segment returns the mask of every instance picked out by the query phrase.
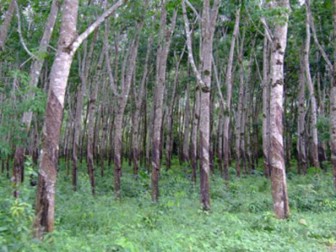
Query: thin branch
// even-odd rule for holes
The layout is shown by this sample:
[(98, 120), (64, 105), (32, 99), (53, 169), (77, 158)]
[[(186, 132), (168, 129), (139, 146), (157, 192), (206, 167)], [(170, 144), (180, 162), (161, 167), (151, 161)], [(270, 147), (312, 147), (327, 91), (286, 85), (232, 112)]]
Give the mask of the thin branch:
[(214, 60), (213, 55), (212, 58), (212, 63), (214, 71), (215, 78), (218, 91), (222, 107), (223, 110), (225, 111), (227, 107), (227, 105), (223, 96), (220, 85), (220, 81), (219, 80), (217, 67)]
[(330, 71), (333, 72), (333, 66), (325, 51), (321, 45), (318, 39), (314, 22), (311, 11), (310, 5), (310, 1), (308, 0), (306, 0), (305, 3), (309, 21), (310, 27), (312, 31), (314, 41), (320, 52), (324, 60), (325, 60)]
[(184, 22), (186, 35), (187, 41), (186, 40), (188, 51), (188, 55), (189, 61), (191, 65), (193, 71), (198, 81), (202, 87), (206, 85), (202, 79), (201, 75), (196, 66), (193, 55), (192, 46), (191, 36), (191, 32), (189, 28), (190, 24), (189, 25), (189, 20), (187, 16), (185, 1), (185, 0), (182, 1), (182, 6)]
[(260, 19), (262, 24), (263, 24), (265, 30), (265, 34), (264, 34), (270, 43), (273, 43), (273, 37), (274, 37), (266, 21), (265, 17), (261, 17), (261, 19)]
[(126, 0), (118, 0), (114, 5), (107, 10), (93, 23), (81, 34), (77, 37), (69, 47), (71, 53), (74, 54), (79, 47), (86, 38), (95, 30), (110, 16), (120, 7), (126, 2), (128, 1)]
[(28, 48), (25, 43), (22, 35), (21, 22), (20, 13), (18, 4), (16, 0), (14, 0), (16, 11), (17, 18), (18, 22), (18, 32), (20, 40), (21, 43), (24, 49), (27, 53), (28, 55), (37, 60), (38, 60), (38, 57), (31, 52)]
[(187, 0), (185, 0), (186, 3), (194, 13), (196, 16), (196, 20), (200, 20), (201, 18), (199, 14), (192, 4)]

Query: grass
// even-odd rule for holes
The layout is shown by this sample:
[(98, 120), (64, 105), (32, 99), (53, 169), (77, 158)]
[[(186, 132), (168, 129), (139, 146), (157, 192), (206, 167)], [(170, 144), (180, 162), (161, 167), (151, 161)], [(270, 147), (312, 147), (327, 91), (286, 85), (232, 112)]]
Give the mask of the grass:
[(269, 181), (260, 175), (254, 175), (238, 178), (231, 176), (229, 187), (225, 186), (222, 179), (216, 174), (211, 177), (211, 196), (212, 210), (204, 213), (200, 208), (198, 186), (193, 186), (190, 180), (189, 168), (175, 163), (170, 171), (162, 171), (160, 183), (160, 202), (156, 204), (151, 203), (150, 194), (150, 176), (143, 168), (138, 180), (134, 180), (129, 167), (124, 168), (122, 180), (122, 200), (116, 201), (113, 196), (113, 181), (111, 169), (107, 169), (107, 175), (103, 178), (97, 176), (97, 197), (91, 196), (88, 178), (83, 167), (79, 179), (78, 192), (72, 192), (70, 180), (61, 169), (58, 179), (56, 198), (56, 230), (42, 242), (32, 239), (30, 231), (33, 215), (34, 189), (27, 185), (22, 188), (21, 200), (16, 201), (10, 197), (11, 191), (10, 182), (2, 177), (0, 181), (0, 251), (152, 251), (329, 251), (336, 243), (336, 197), (333, 191), (331, 174), (318, 172), (312, 169), (309, 175), (303, 176), (288, 174), (288, 181), (291, 213), (291, 217), (286, 221), (277, 220), (272, 211), (272, 202)]

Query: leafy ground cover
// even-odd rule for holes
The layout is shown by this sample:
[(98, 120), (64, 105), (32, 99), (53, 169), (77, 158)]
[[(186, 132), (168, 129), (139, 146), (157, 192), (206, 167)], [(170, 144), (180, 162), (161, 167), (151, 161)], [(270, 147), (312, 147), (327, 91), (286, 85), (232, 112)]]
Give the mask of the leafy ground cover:
[(113, 196), (112, 179), (112, 171), (108, 169), (105, 178), (97, 177), (97, 196), (91, 196), (89, 181), (83, 165), (77, 193), (72, 191), (70, 179), (62, 168), (58, 178), (56, 204), (56, 229), (54, 233), (46, 236), (43, 242), (31, 239), (31, 225), (34, 214), (33, 209), (35, 190), (27, 181), (21, 190), (21, 196), (18, 201), (10, 197), (12, 188), (9, 180), (1, 176), (0, 181), (0, 251), (150, 251), (331, 251), (336, 243), (336, 197), (332, 185), (331, 174), (317, 171), (313, 167), (305, 177), (289, 173), (288, 178), (291, 217), (284, 221), (277, 220), (272, 213), (272, 201), (270, 191), (270, 182), (259, 174), (238, 178), (232, 175), (229, 185), (225, 185), (218, 174), (212, 175), (211, 188), (212, 208), (211, 212), (204, 212), (200, 209), (198, 187), (190, 182), (189, 168), (185, 165), (180, 166), (176, 163), (170, 171), (162, 171), (160, 183), (161, 195), (159, 204), (150, 203), (150, 177), (143, 168), (137, 181), (132, 177), (130, 168), (126, 167), (122, 179), (122, 200), (116, 201)]

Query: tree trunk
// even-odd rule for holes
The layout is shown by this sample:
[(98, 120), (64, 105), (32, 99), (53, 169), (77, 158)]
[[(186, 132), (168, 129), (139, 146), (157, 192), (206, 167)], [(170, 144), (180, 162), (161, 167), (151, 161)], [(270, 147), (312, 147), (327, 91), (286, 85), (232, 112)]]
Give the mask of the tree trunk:
[[(50, 11), (41, 41), (39, 47), (39, 54), (45, 54), (50, 41), (54, 26), (56, 21), (57, 15), (59, 8), (58, 4), (58, 0), (53, 0)], [(14, 158), (14, 181), (15, 187), (18, 187), (21, 181), (20, 175), (23, 171), (24, 167), (25, 143), (23, 142), (16, 147)], [(30, 78), (30, 86), (33, 88), (37, 87), (38, 82), (44, 61), (44, 58), (37, 58), (33, 60), (31, 67), (29, 76)], [(23, 113), (22, 119), (22, 123), (24, 127), (24, 131), (28, 134), (31, 126), (32, 116), (32, 111), (28, 111)], [(35, 94), (31, 91), (27, 95), (27, 99), (33, 99)], [(18, 191), (15, 191), (13, 196), (18, 197)], [(1, 46), (1, 37), (0, 39), (0, 48)], [(11, 5), (15, 2), (12, 0)]]
[(122, 0), (119, 1), (106, 11), (91, 25), (80, 35), (76, 38), (76, 31), (79, 0), (65, 0), (63, 4), (63, 10), (58, 47), (57, 52), (50, 74), (50, 85), (47, 102), (43, 132), (43, 140), (40, 165), (39, 166), (39, 175), (36, 202), (36, 218), (34, 224), (34, 235), (38, 238), (42, 238), (44, 232), (52, 232), (54, 228), (55, 189), (57, 171), (58, 149), (59, 139), (63, 113), (65, 92), (72, 62), (75, 52), (84, 40), (109, 16), (113, 14), (115, 10), (123, 4)]
[(185, 93), (186, 98), (186, 102), (184, 114), (184, 124), (183, 141), (182, 158), (183, 162), (189, 162), (189, 151), (190, 127), (190, 103), (189, 98), (190, 100), (189, 91), (189, 84), (188, 82), (186, 89), (186, 95)]
[[(271, 85), (270, 124), (270, 163), (271, 167), (272, 193), (275, 215), (281, 219), (289, 217), (289, 209), (287, 188), (285, 168), (283, 141), (283, 100), (284, 94), (283, 90), (284, 84), (284, 56), (286, 48), (288, 24), (288, 13), (281, 13), (285, 20), (282, 24), (275, 24), (274, 26), (272, 44), (270, 67), (271, 67), (270, 74)], [(272, 2), (273, 6), (284, 8), (289, 10), (289, 0), (281, 0), (276, 3)]]
[(140, 114), (144, 99), (145, 99), (144, 95), (145, 95), (146, 84), (148, 79), (149, 58), (152, 47), (152, 42), (153, 42), (152, 38), (149, 38), (144, 68), (142, 77), (140, 85), (138, 90), (136, 90), (135, 86), (133, 89), (134, 93), (135, 105), (135, 110), (132, 117), (132, 147), (133, 169), (133, 173), (136, 178), (138, 177), (139, 165), (140, 158), (139, 143)]
[[(229, 152), (230, 146), (229, 141), (230, 123), (231, 105), (232, 95), (233, 71), (233, 67), (234, 53), (236, 41), (239, 32), (240, 16), (240, 6), (236, 12), (235, 24), (234, 29), (232, 36), (230, 49), (228, 63), (226, 71), (226, 77), (225, 81), (226, 87), (226, 107), (224, 111), (224, 122), (223, 137), (224, 137), (223, 141), (224, 147), (223, 146), (224, 158), (224, 174), (225, 178), (228, 178), (229, 160)], [(237, 176), (240, 176), (240, 168), (238, 165), (237, 170)]]
[[(139, 41), (139, 31), (141, 31), (143, 23), (136, 25), (137, 32), (136, 36), (131, 43), (129, 50), (129, 55), (125, 56), (125, 60), (123, 64), (123, 74), (121, 82), (121, 93), (117, 95), (117, 100), (115, 117), (114, 122), (114, 132), (115, 130), (114, 139), (114, 188), (115, 196), (118, 200), (121, 196), (121, 186), (120, 181), (121, 177), (122, 155), (122, 143), (123, 123), (124, 113), (128, 98), (131, 84), (135, 68), (138, 51)], [(125, 78), (123, 76), (125, 72)]]
[(195, 75), (196, 75), (198, 83), (198, 89), (200, 89), (200, 112), (199, 129), (200, 151), (200, 180), (201, 202), (203, 210), (210, 210), (209, 180), (210, 170), (210, 162), (209, 158), (210, 146), (210, 96), (211, 84), (212, 62), (213, 39), (219, 7), (219, 0), (215, 0), (212, 7), (210, 7), (210, 0), (204, 0), (203, 5), (201, 24), (202, 29), (201, 34), (202, 41), (201, 48), (201, 72), (196, 66), (192, 51), (191, 33), (189, 29), (189, 22), (186, 11), (185, 1), (182, 1), (183, 12), (188, 50), (188, 57)]
[[(320, 166), (318, 158), (318, 138), (317, 125), (316, 127), (317, 121), (317, 106), (315, 92), (313, 83), (310, 72), (309, 53), (310, 55), (310, 45), (311, 37), (309, 19), (309, 11), (306, 11), (306, 36), (304, 52), (304, 58), (305, 74), (307, 83), (308, 91), (309, 89), (311, 108), (311, 129), (312, 139), (311, 148), (311, 152), (313, 163), (313, 165), (317, 168), (321, 167)], [(306, 8), (308, 9), (310, 5), (310, 1), (306, 0), (305, 2), (307, 7)]]
[(307, 168), (306, 146), (305, 135), (305, 117), (306, 113), (305, 108), (305, 77), (304, 60), (302, 55), (301, 54), (300, 65), (299, 84), (298, 105), (298, 119), (297, 124), (298, 122), (297, 129), (298, 138), (297, 142), (298, 162), (298, 174), (306, 174)]
[(265, 35), (264, 41), (263, 56), (263, 78), (262, 82), (263, 98), (262, 97), (263, 103), (263, 108), (262, 131), (263, 152), (264, 160), (264, 174), (266, 177), (270, 177), (271, 173), (270, 161), (269, 157), (270, 145), (270, 87), (269, 76), (270, 66), (269, 67), (270, 48), (269, 43)]
[(173, 117), (174, 109), (176, 98), (176, 91), (178, 83), (179, 72), (180, 64), (184, 54), (185, 50), (184, 48), (179, 58), (176, 63), (175, 70), (175, 76), (174, 80), (173, 87), (172, 95), (170, 100), (170, 104), (168, 104), (168, 108), (167, 125), (168, 125), (167, 130), (166, 151), (166, 169), (169, 169), (171, 165), (171, 161), (173, 148)]
[(167, 23), (166, 1), (165, 0), (161, 2), (161, 21), (160, 26), (159, 47), (157, 52), (156, 71), (156, 82), (154, 98), (154, 108), (152, 140), (152, 174), (151, 178), (152, 184), (152, 201), (157, 203), (159, 196), (159, 185), (160, 159), (161, 141), (162, 137), (161, 132), (163, 113), (163, 98), (166, 79), (166, 75), (167, 59), (171, 41), (172, 35), (175, 28), (177, 12), (175, 10), (171, 22), (171, 28), (168, 30)]

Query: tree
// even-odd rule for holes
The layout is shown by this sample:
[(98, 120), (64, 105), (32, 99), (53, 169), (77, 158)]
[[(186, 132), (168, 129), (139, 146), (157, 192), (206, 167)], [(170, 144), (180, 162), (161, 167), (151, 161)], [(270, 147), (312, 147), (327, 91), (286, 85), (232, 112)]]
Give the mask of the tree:
[(154, 104), (153, 110), (154, 114), (153, 119), (153, 125), (152, 148), (152, 174), (151, 178), (152, 184), (152, 198), (153, 202), (157, 202), (159, 197), (159, 189), (158, 182), (159, 184), (160, 161), (160, 156), (162, 140), (162, 134), (161, 136), (162, 127), (163, 105), (164, 92), (166, 77), (167, 59), (171, 42), (172, 37), (176, 22), (177, 12), (175, 9), (171, 21), (170, 28), (168, 27), (167, 20), (167, 11), (166, 0), (161, 0), (161, 15), (160, 24), (159, 45), (157, 53), (156, 62), (156, 84), (154, 94)]
[(272, 30), (272, 34), (268, 34), (271, 39), (270, 80), (271, 84), (270, 113), (270, 162), (272, 186), (272, 194), (275, 214), (279, 219), (288, 218), (289, 214), (289, 208), (286, 177), (283, 142), (283, 120), (284, 74), (284, 57), (286, 48), (287, 38), (288, 22), (289, 0), (281, 0), (277, 1), (270, 1), (269, 6), (270, 10), (281, 9), (280, 14), (272, 25), (274, 27)]
[(50, 85), (47, 102), (43, 131), (43, 142), (41, 154), (41, 160), (39, 166), (39, 173), (37, 194), (36, 201), (36, 217), (34, 225), (34, 235), (38, 238), (42, 238), (44, 232), (52, 232), (54, 228), (55, 189), (57, 172), (58, 146), (63, 113), (65, 92), (72, 62), (75, 53), (84, 40), (108, 17), (114, 13), (125, 2), (121, 0), (118, 1), (106, 11), (91, 25), (84, 31), (81, 35), (77, 36), (77, 20), (79, 0), (65, 0), (63, 4), (63, 11), (57, 52), (50, 74)]
[[(57, 17), (59, 6), (58, 0), (53, 0), (51, 6), (50, 11), (39, 46), (38, 55), (33, 60), (31, 66), (29, 75), (30, 81), (30, 90), (32, 90), (37, 87), (38, 82), (44, 62), (45, 55), (47, 52), (48, 47), (53, 31)], [(25, 150), (24, 143), (20, 143), (16, 148), (14, 156), (14, 170), (13, 168), (14, 182), (17, 186), (21, 183), (24, 165), (24, 158)], [(30, 129), (31, 125), (32, 117), (32, 111), (27, 111), (22, 116), (22, 123), (24, 127), (24, 131), (28, 133)], [(30, 91), (27, 96), (27, 99), (34, 99), (34, 92)], [(18, 192), (19, 191), (15, 190), (14, 195), (16, 197), (18, 197)]]
[(201, 70), (196, 67), (192, 50), (192, 41), (186, 9), (186, 1), (182, 1), (183, 14), (185, 27), (185, 31), (187, 40), (188, 56), (193, 71), (197, 79), (197, 87), (200, 91), (200, 111), (199, 128), (200, 150), (200, 179), (201, 201), (203, 210), (210, 210), (209, 180), (210, 170), (209, 149), (210, 151), (210, 96), (212, 65), (212, 58), (213, 40), (219, 7), (219, 1), (215, 0), (212, 7), (210, 7), (210, 0), (205, 0), (203, 3), (203, 7), (201, 21), (202, 30), (201, 31), (202, 42), (200, 59), (201, 57)]

